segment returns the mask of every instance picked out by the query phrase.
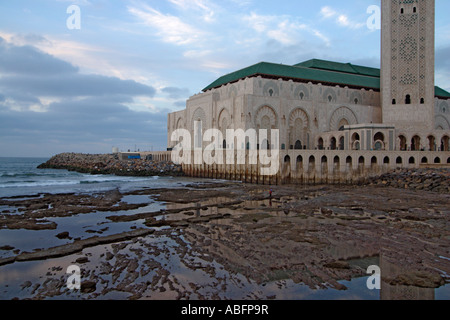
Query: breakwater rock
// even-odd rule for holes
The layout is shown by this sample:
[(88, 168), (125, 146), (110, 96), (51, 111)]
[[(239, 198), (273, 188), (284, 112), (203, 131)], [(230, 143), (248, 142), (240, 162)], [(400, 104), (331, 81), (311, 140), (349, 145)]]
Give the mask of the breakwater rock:
[(399, 188), (430, 191), (442, 193), (450, 193), (450, 168), (421, 168), (419, 169), (398, 169), (374, 178), (369, 179), (369, 185), (381, 185)]
[(54, 156), (45, 163), (38, 166), (39, 169), (64, 169), (83, 173), (98, 174), (112, 174), (120, 176), (183, 176), (181, 165), (177, 165), (170, 161), (157, 161), (141, 159), (120, 160), (117, 154), (95, 154), (63, 153)]

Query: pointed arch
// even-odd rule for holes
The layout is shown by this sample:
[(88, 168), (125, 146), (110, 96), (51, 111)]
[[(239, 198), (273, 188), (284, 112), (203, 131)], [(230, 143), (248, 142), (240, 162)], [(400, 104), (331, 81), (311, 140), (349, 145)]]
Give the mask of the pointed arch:
[(271, 107), (267, 105), (265, 105), (258, 108), (258, 109), (255, 116), (255, 126), (258, 130), (259, 129), (263, 128), (262, 126), (262, 122), (263, 118), (267, 117), (270, 121), (270, 128), (264, 128), (265, 129), (277, 129), (279, 128), (278, 121), (278, 116), (275, 110)]
[(301, 108), (295, 108), (290, 114), (289, 118), (288, 139), (288, 144), (290, 149), (302, 149), (309, 146), (309, 140), (308, 142), (310, 123), (309, 118), (305, 110)]
[(450, 130), (450, 124), (448, 120), (443, 116), (441, 115), (439, 115), (435, 117), (435, 129), (438, 130)]
[(334, 111), (330, 119), (329, 124), (329, 130), (332, 131), (337, 131), (341, 128), (339, 126), (343, 123), (342, 120), (346, 119), (346, 121), (349, 125), (353, 125), (358, 123), (358, 120), (355, 114), (352, 110), (347, 107), (344, 106), (339, 108)]

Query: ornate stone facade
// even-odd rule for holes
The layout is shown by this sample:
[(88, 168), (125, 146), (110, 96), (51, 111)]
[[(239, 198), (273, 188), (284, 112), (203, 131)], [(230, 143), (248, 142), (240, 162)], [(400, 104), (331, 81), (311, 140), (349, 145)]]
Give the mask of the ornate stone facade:
[[(382, 35), (381, 70), (369, 68), (359, 73), (364, 67), (323, 61), (321, 66), (314, 66), (305, 71), (306, 62), (292, 67), (304, 72), (305, 78), (283, 76), (278, 77), (274, 74), (243, 73), (241, 78), (222, 83), (190, 98), (185, 110), (170, 114), (168, 121), (168, 147), (173, 148), (178, 141), (171, 141), (171, 134), (175, 129), (186, 128), (194, 135), (194, 121), (202, 121), (203, 132), (209, 128), (217, 128), (225, 134), (226, 129), (280, 129), (280, 150), (318, 149), (333, 150), (426, 150), (430, 151), (449, 150), (448, 142), (450, 134), (450, 94), (442, 90), (445, 96), (438, 96), (434, 84), (434, 32), (435, 0), (382, 0)], [(327, 78), (351, 73), (357, 82), (362, 77), (367, 80), (380, 79), (378, 85), (361, 85), (347, 84), (343, 81), (335, 83)], [(326, 73), (321, 74), (322, 79), (309, 81), (307, 71), (321, 69)], [(235, 147), (232, 141), (222, 141), (225, 148)]]
[(408, 131), (412, 129), (431, 130), (435, 129), (434, 124), (434, 105), (435, 89), (434, 85), (435, 47), (434, 33), (435, 27), (435, 0), (382, 0), (382, 24), (381, 85), (383, 112), (383, 122), (395, 125), (397, 128)]
[[(354, 176), (355, 168), (369, 166), (388, 169), (397, 166), (417, 166), (427, 164), (444, 164), (450, 162), (450, 93), (434, 86), (434, 31), (435, 5), (434, 0), (382, 0), (382, 35), (381, 70), (366, 67), (320, 60), (311, 60), (292, 66), (261, 63), (224, 76), (187, 101), (185, 110), (168, 114), (168, 147), (171, 151), (179, 142), (170, 140), (175, 129), (186, 129), (192, 134), (192, 146), (204, 148), (212, 142), (194, 141), (195, 132), (200, 137), (209, 128), (219, 129), (223, 134), (220, 145), (225, 149), (258, 149), (262, 146), (243, 145), (235, 146), (236, 141), (226, 141), (226, 129), (255, 129), (279, 129), (280, 163), (285, 163), (281, 176), (297, 176), (307, 180), (316, 179), (317, 175), (329, 179), (330, 172), (340, 172), (339, 180), (348, 167)], [(252, 169), (239, 167), (224, 169), (217, 165), (212, 169), (201, 169), (192, 167), (188, 170), (207, 170), (205, 176), (220, 177), (232, 171), (234, 177), (252, 177)], [(201, 132), (195, 131), (195, 121), (202, 121)], [(268, 137), (268, 150), (277, 145)]]

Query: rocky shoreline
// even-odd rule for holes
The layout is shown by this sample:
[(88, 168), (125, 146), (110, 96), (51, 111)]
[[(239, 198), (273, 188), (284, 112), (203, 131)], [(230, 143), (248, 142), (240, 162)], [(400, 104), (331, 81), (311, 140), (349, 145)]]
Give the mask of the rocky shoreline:
[(38, 166), (39, 169), (64, 169), (81, 173), (98, 174), (111, 174), (119, 176), (183, 176), (182, 167), (170, 161), (156, 161), (144, 159), (138, 159), (120, 160), (117, 154), (91, 154), (69, 153), (63, 153), (54, 156), (45, 163)]
[[(138, 159), (120, 160), (117, 154), (96, 154), (62, 153), (55, 156), (37, 167), (41, 169), (66, 169), (66, 170), (92, 174), (111, 174), (119, 176), (185, 176), (180, 165), (175, 164), (170, 161), (157, 161), (142, 159)], [(429, 191), (441, 193), (450, 193), (450, 168), (425, 168), (413, 169), (400, 168), (378, 176), (369, 178), (365, 184), (407, 189)]]
[[(10, 244), (0, 249), (13, 252), (0, 261), (0, 271), (5, 275), (16, 272), (17, 263), (34, 262), (49, 269), (46, 274), (24, 275), (20, 283), (15, 285), (4, 277), (7, 284), (2, 292), (7, 298), (34, 299), (59, 298), (84, 299), (122, 298), (133, 299), (281, 299), (293, 288), (302, 284), (313, 290), (334, 290), (344, 294), (348, 289), (342, 281), (366, 276), (368, 265), (379, 265), (382, 270), (383, 289), (380, 298), (387, 299), (409, 297), (413, 289), (415, 298), (433, 298), (433, 291), (449, 283), (450, 265), (448, 194), (378, 186), (275, 186), (271, 198), (267, 186), (251, 185), (230, 182), (218, 184), (212, 183), (187, 185), (178, 189), (146, 189), (123, 193), (112, 191), (102, 195), (43, 195), (39, 198), (27, 199), (0, 199), (19, 210), (16, 214), (1, 216), (4, 222), (17, 216), (41, 224), (43, 219), (68, 218), (77, 215), (82, 222), (84, 214), (99, 215), (98, 222), (86, 222), (81, 225), (86, 234), (77, 239), (75, 230), (54, 230), (54, 237), (61, 240), (60, 245), (31, 251), (15, 248)], [(74, 262), (82, 269), (82, 288), (78, 291), (70, 291), (66, 285), (66, 267)], [(164, 209), (134, 211), (124, 200), (134, 198), (166, 204)], [(91, 229), (100, 235), (92, 237)], [(68, 209), (68, 204), (80, 210)], [(43, 204), (42, 208), (35, 207), (39, 203)]]
[(418, 169), (397, 169), (377, 177), (370, 178), (368, 184), (371, 185), (377, 185), (405, 189), (429, 191), (447, 194), (450, 193), (450, 168), (422, 168)]

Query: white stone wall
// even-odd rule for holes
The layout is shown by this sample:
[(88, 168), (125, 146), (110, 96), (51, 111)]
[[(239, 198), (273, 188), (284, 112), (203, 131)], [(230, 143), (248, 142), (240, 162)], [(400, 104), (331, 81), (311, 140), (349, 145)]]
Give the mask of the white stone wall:
[[(266, 129), (280, 129), (280, 147), (287, 149), (295, 146), (296, 142), (300, 141), (303, 148), (312, 149), (317, 148), (317, 137), (326, 132), (338, 130), (342, 125), (352, 125), (362, 123), (381, 123), (380, 93), (372, 90), (358, 90), (345, 87), (333, 87), (309, 83), (299, 83), (292, 81), (266, 79), (261, 77), (255, 77), (246, 79), (191, 97), (187, 102), (187, 107), (185, 112), (170, 114), (169, 119), (169, 140), (172, 131), (176, 129), (178, 123), (184, 123), (186, 128), (194, 135), (193, 121), (200, 120), (204, 122), (203, 131), (209, 128), (217, 128), (224, 132), (228, 129), (258, 129), (263, 128), (263, 118), (268, 117), (270, 126)], [(168, 146), (173, 148), (173, 143), (169, 141)], [(184, 117), (181, 121), (175, 118)]]

